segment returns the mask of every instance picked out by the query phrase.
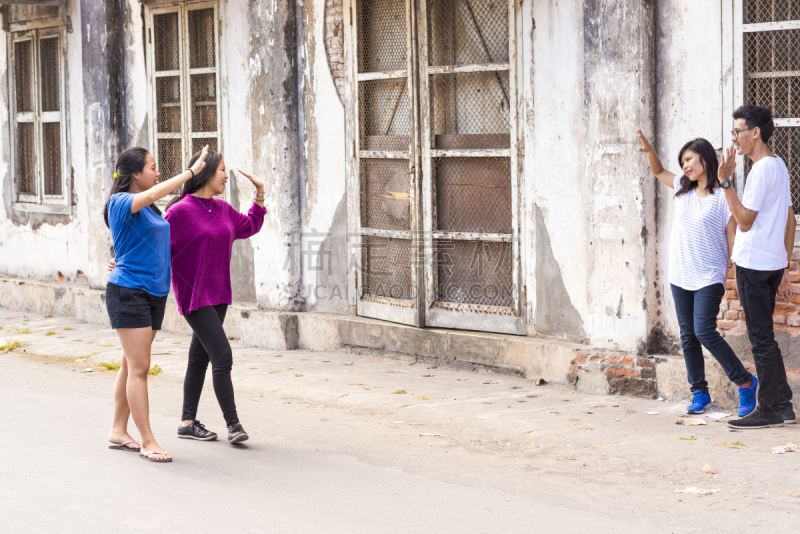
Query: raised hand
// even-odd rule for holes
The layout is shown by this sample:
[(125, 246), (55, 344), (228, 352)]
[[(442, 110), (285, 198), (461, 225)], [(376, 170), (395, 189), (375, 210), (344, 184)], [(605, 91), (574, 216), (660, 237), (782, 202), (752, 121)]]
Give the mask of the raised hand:
[(718, 177), (720, 181), (729, 180), (733, 174), (736, 167), (736, 163), (735, 159), (736, 151), (735, 147), (731, 146), (723, 151), (722, 155), (722, 159), (718, 169)]
[(209, 150), (209, 146), (205, 145), (202, 150), (199, 158), (191, 167), (192, 172), (196, 175), (206, 166), (205, 159), (207, 155)]
[(642, 143), (642, 147), (638, 148), (639, 151), (646, 153), (654, 152), (655, 150), (653, 146), (642, 133), (641, 129), (637, 129), (637, 133), (639, 138)]
[(262, 192), (264, 184), (262, 180), (258, 176), (250, 174), (237, 167), (236, 170), (242, 174), (251, 181), (251, 182), (256, 188), (257, 192)]

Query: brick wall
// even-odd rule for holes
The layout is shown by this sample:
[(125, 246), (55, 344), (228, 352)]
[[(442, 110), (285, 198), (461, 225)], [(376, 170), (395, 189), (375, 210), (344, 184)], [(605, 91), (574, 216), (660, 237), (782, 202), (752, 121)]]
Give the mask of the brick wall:
[[(800, 292), (800, 249), (795, 245), (790, 266), (790, 277), (792, 284), (791, 293), (789, 299), (777, 299), (773, 320), (776, 330), (786, 331), (796, 335), (800, 333)], [(744, 314), (733, 277), (733, 269), (729, 269), (725, 298), (723, 298), (718, 316), (717, 326), (723, 336), (733, 330), (744, 328)]]
[(581, 382), (580, 388), (584, 391), (650, 397), (654, 397), (657, 391), (655, 362), (653, 358), (638, 356), (623, 352), (605, 351), (603, 352), (577, 352), (576, 356), (571, 362), (567, 378), (568, 383), (575, 387)]
[(340, 101), (344, 103), (345, 72), (344, 65), (343, 7), (342, 0), (326, 0), (325, 5), (325, 30), (324, 39), (326, 55), (331, 73), (339, 95)]

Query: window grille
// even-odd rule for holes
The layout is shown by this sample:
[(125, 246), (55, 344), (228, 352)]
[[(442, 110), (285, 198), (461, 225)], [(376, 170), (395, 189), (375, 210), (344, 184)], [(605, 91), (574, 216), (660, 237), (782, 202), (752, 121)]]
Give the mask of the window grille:
[(153, 120), (152, 124), (159, 170), (165, 179), (173, 177), (186, 168), (192, 155), (208, 143), (210, 150), (220, 151), (221, 147), (218, 53), (218, 7), (216, 2), (196, 3), (187, 2), (174, 7), (164, 8), (152, 8), (149, 12), (148, 36), (151, 47)]
[[(796, 215), (800, 212), (800, 2), (792, 0), (744, 0), (742, 18), (744, 56), (744, 90), (743, 103), (768, 107), (772, 109), (776, 129), (769, 143), (772, 150), (785, 161), (790, 174), (792, 198)], [(750, 163), (746, 158), (745, 173), (749, 171)]]
[(17, 201), (21, 202), (43, 204), (63, 204), (65, 200), (65, 183), (66, 151), (64, 146), (63, 85), (62, 69), (63, 59), (61, 28), (49, 28), (14, 32), (11, 35), (11, 53), (14, 95), (11, 100), (13, 111), (14, 166)]

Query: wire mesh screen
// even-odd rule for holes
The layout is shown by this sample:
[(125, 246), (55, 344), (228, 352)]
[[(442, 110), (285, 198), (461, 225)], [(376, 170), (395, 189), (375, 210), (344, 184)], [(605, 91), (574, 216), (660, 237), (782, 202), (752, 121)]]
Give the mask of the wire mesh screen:
[(40, 39), (40, 71), (41, 75), (40, 79), (41, 97), (41, 111), (45, 112), (56, 111), (60, 111), (60, 92), (59, 87), (60, 83), (59, 54), (59, 38)]
[(191, 114), (192, 130), (195, 132), (213, 132), (217, 131), (217, 96), (216, 73), (207, 73), (205, 74), (197, 74), (191, 75)]
[(360, 149), (378, 151), (410, 151), (411, 109), (408, 94), (408, 80), (404, 78), (359, 81)]
[[(509, 75), (507, 71), (494, 72), (461, 73), (432, 75), (430, 81), (430, 96), (432, 136), (447, 135), (456, 136), (449, 139), (449, 148), (510, 148), (510, 138), (508, 134), (510, 130)], [(483, 134), (505, 134), (505, 145), (495, 146), (501, 140), (494, 137), (492, 146), (476, 146), (476, 142), (491, 142), (484, 136), (479, 140), (474, 137)]]
[(362, 236), (362, 294), (383, 297), (405, 300), (411, 300), (414, 296), (412, 284), (412, 264), (414, 257), (411, 240), (366, 236)]
[(16, 107), (16, 112), (29, 112), (33, 111), (33, 100), (32, 96), (33, 86), (32, 47), (32, 41), (20, 41), (14, 43), (15, 77)]
[(62, 196), (62, 176), (61, 153), (61, 127), (60, 123), (42, 123), (43, 142), (42, 145), (43, 151), (44, 195)]
[(153, 16), (153, 31), (155, 62), (155, 71), (172, 71), (180, 69), (179, 48), (179, 20), (177, 12), (170, 13), (158, 14)]
[(34, 124), (31, 122), (19, 123), (16, 126), (16, 173), (18, 192), (24, 194), (28, 194), (33, 195), (37, 194), (35, 174), (35, 155), (34, 132)]
[(216, 66), (216, 57), (214, 31), (214, 8), (206, 8), (208, 9), (192, 10), (188, 12), (188, 27), (190, 68), (210, 68)]
[(406, 0), (365, 0), (357, 2), (358, 34), (358, 72), (377, 72), (407, 69), (407, 54), (408, 40), (406, 28)]
[(511, 243), (449, 240), (435, 240), (434, 250), (437, 266), (437, 279), (436, 284), (437, 300), (451, 303), (509, 307), (513, 306), (512, 247)]
[(751, 75), (756, 74), (777, 76), (781, 77), (790, 75), (790, 71), (800, 70), (800, 30), (783, 30), (779, 31), (757, 32), (745, 32), (745, 54), (747, 72)]
[(219, 150), (218, 145), (218, 140), (215, 136), (210, 138), (192, 138), (192, 154), (201, 151), (204, 146), (209, 144), (209, 150), (215, 152)]
[(745, 0), (744, 7), (743, 22), (747, 24), (796, 20), (800, 20), (800, 3), (795, 0)]
[(407, 160), (395, 159), (362, 159), (360, 167), (361, 177), (360, 193), (361, 197), (361, 227), (386, 230), (411, 231), (410, 204), (410, 181), (409, 164)]
[(164, 180), (170, 179), (183, 171), (182, 159), (182, 143), (181, 139), (158, 139), (158, 169)]
[(772, 146), (774, 153), (781, 157), (786, 164), (790, 175), (792, 202), (796, 213), (800, 212), (800, 129), (796, 128), (776, 128), (770, 143)]
[(509, 24), (508, 1), (498, 0), (427, 0), (428, 22), (429, 64), (435, 66), (498, 63), (509, 63)]
[(157, 130), (159, 133), (177, 133), (182, 131), (181, 118), (181, 87), (179, 76), (157, 77), (156, 81)]
[(792, 78), (772, 78), (750, 77), (747, 81), (746, 94), (747, 92), (746, 102), (769, 107), (773, 110), (773, 116), (777, 118), (789, 118), (800, 117), (800, 76)]
[(508, 234), (512, 233), (511, 177), (510, 158), (439, 158), (432, 161), (432, 167), (436, 182), (436, 198), (437, 230), (444, 231), (498, 233)]

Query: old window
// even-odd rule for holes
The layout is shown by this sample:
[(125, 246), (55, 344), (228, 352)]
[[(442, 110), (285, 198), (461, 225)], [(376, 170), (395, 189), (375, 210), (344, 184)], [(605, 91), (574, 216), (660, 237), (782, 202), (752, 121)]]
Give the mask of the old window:
[[(68, 196), (65, 136), (63, 64), (63, 37), (61, 27), (12, 32), (10, 38), (11, 90), (13, 95), (10, 99), (11, 115), (13, 168), (17, 202), (21, 204), (48, 206), (62, 206), (69, 202)], [(21, 209), (34, 209), (23, 205)], [(33, 211), (48, 211), (44, 208)]]
[(187, 167), (190, 156), (208, 143), (211, 150), (220, 151), (222, 147), (219, 110), (219, 74), (218, 7), (216, 2), (187, 2), (169, 7), (150, 8), (148, 12), (147, 42), (151, 97), (151, 131), (160, 173), (166, 178), (174, 176)]
[(791, 178), (791, 187), (795, 214), (800, 213), (800, 2), (792, 0), (744, 0), (742, 8), (742, 34), (744, 79), (743, 103), (771, 107), (775, 119), (776, 129), (770, 141), (771, 149), (786, 162)]

